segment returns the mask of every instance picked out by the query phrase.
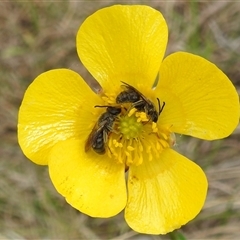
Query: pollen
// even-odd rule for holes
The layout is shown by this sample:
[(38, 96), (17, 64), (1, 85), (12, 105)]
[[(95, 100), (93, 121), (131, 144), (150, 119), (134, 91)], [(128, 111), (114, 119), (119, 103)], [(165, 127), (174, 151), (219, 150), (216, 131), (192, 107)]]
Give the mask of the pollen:
[(160, 155), (163, 150), (172, 146), (173, 141), (174, 142), (172, 133), (169, 128), (165, 127), (159, 127), (157, 123), (150, 121), (148, 117), (145, 112), (140, 112), (133, 108), (131, 110), (119, 117), (119, 120), (117, 126), (115, 126), (115, 131), (110, 134), (108, 141), (108, 157), (115, 159), (119, 163), (125, 164), (126, 166), (135, 165), (140, 165), (144, 161), (152, 161), (160, 158)]

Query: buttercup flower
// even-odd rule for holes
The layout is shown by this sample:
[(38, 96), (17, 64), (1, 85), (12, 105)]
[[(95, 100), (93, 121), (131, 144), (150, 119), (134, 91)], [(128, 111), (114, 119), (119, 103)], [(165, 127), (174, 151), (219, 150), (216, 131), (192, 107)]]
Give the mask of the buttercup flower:
[[(213, 64), (199, 56), (184, 52), (176, 52), (163, 59), (168, 37), (167, 25), (160, 12), (150, 7), (141, 5), (124, 6), (116, 5), (99, 10), (85, 20), (77, 34), (77, 52), (83, 64), (104, 89), (100, 94), (95, 94), (78, 74), (68, 69), (57, 69), (44, 72), (36, 78), (26, 91), (19, 113), (18, 136), (20, 145), (25, 155), (35, 163), (48, 166), (51, 179), (58, 192), (65, 197), (67, 202), (75, 208), (91, 217), (111, 217), (125, 209), (125, 219), (131, 228), (141, 233), (164, 234), (180, 227), (194, 218), (203, 207), (207, 191), (207, 179), (200, 167), (171, 148), (175, 143), (174, 132), (208, 140), (221, 139), (231, 134), (238, 124), (239, 118), (239, 102), (236, 90), (226, 75)], [(155, 88), (156, 75), (159, 79)]]

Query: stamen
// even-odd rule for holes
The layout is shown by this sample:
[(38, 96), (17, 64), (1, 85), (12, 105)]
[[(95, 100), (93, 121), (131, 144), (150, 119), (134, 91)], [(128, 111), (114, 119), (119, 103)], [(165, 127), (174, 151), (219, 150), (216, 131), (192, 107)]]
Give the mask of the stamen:
[(146, 113), (144, 112), (136, 112), (135, 116), (137, 117), (137, 122), (148, 122), (149, 120), (147, 117)]
[(110, 104), (109, 105), (114, 103), (115, 101), (116, 95), (113, 93), (104, 93), (104, 97), (103, 95), (102, 98), (106, 104)]
[[(120, 164), (125, 164), (127, 170), (130, 165), (138, 166), (144, 162), (142, 161), (153, 161), (156, 159), (160, 160), (160, 155), (163, 150), (170, 147), (174, 145), (176, 141), (175, 136), (171, 131), (171, 127), (161, 126), (155, 122), (152, 121), (147, 114), (143, 111), (139, 111), (130, 104), (126, 103), (127, 104), (122, 105), (122, 111), (115, 122), (114, 126), (109, 135), (106, 146), (108, 157), (113, 159)], [(106, 105), (112, 105), (116, 104), (116, 93), (104, 93), (102, 98)]]
[(119, 163), (123, 163), (127, 166), (134, 165), (140, 165), (145, 160), (152, 161), (155, 159), (159, 159), (161, 153), (165, 148), (169, 148), (171, 145), (171, 133), (168, 128), (159, 128), (156, 122), (150, 122), (145, 112), (138, 112), (134, 107), (124, 116), (120, 116), (118, 125), (117, 129), (118, 133), (114, 132), (111, 135), (108, 142), (108, 146), (112, 154), (108, 155)]
[(131, 117), (135, 112), (136, 114), (137, 109), (135, 108), (133, 108), (129, 111), (128, 116), (129, 117)]

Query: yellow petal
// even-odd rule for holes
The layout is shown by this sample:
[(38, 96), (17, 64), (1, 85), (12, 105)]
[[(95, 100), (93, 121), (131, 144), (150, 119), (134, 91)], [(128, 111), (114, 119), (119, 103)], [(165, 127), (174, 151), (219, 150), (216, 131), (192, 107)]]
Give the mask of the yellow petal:
[(19, 143), (25, 155), (34, 162), (38, 164), (47, 164), (49, 151), (57, 142), (72, 138), (77, 138), (86, 139), (89, 134), (92, 126), (89, 126), (94, 115), (93, 115), (92, 111), (99, 100), (79, 75), (71, 70), (65, 69), (57, 69), (43, 73), (36, 78), (26, 91), (19, 111), (18, 122), (18, 137)]
[(121, 211), (126, 205), (126, 188), (124, 170), (124, 164), (117, 164), (111, 159), (110, 159), (105, 155), (99, 155), (93, 152), (86, 153), (78, 147), (81, 146), (81, 142), (77, 140), (68, 140), (55, 145), (50, 155), (49, 166), (49, 171), (52, 182), (59, 193), (65, 197), (67, 202), (75, 208), (84, 213), (93, 217), (110, 217), (115, 215)]
[(166, 22), (160, 12), (150, 7), (141, 5), (116, 5), (110, 7), (104, 8), (96, 12), (85, 20), (81, 26), (77, 34), (77, 48), (78, 54), (83, 64), (88, 70), (99, 82), (105, 88), (110, 85), (119, 87), (120, 81), (124, 81), (136, 86), (136, 82), (142, 82), (151, 87), (155, 79), (166, 48), (168, 33)]
[(138, 167), (134, 166), (130, 168), (128, 184), (128, 194), (129, 194), (127, 206), (125, 210), (125, 218), (131, 228), (138, 232), (152, 234), (165, 234), (179, 228), (194, 218), (199, 213), (203, 206), (206, 197), (207, 189), (207, 180), (205, 175), (201, 168), (193, 162), (181, 155), (170, 149), (167, 149), (162, 152), (161, 158), (150, 161), (144, 161), (144, 163)]
[(223, 138), (231, 134), (236, 127), (239, 121), (239, 99), (236, 90), (231, 82), (223, 72), (213, 64), (201, 57), (191, 54), (182, 52), (178, 52), (167, 57), (163, 62), (160, 69), (160, 81), (156, 89), (156, 93), (162, 101), (166, 102), (165, 107), (160, 117), (159, 122), (163, 124), (167, 124), (171, 125), (174, 132), (185, 134), (208, 140)]

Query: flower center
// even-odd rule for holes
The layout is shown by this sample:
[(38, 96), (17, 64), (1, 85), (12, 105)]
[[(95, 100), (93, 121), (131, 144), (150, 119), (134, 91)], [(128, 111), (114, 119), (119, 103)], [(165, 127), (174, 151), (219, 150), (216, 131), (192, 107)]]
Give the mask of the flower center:
[[(134, 107), (127, 115), (120, 118), (119, 127), (118, 127), (120, 132), (125, 139), (128, 139), (137, 138), (141, 133), (143, 129), (143, 125), (134, 114), (131, 114), (136, 110)], [(133, 109), (134, 111), (132, 111)]]
[(169, 128), (165, 127), (160, 128), (157, 124), (149, 120), (149, 119), (145, 112), (140, 112), (133, 108), (129, 112), (125, 111), (119, 116), (119, 120), (114, 124), (114, 129), (109, 136), (107, 144), (108, 151), (107, 152), (109, 157), (115, 159), (117, 162), (125, 164), (126, 166), (135, 165), (139, 165), (145, 160), (151, 161), (160, 157), (161, 152), (166, 148), (171, 147), (174, 143), (174, 139), (172, 134)]

